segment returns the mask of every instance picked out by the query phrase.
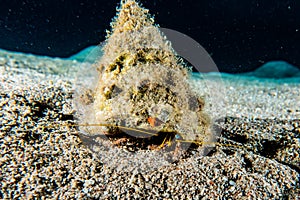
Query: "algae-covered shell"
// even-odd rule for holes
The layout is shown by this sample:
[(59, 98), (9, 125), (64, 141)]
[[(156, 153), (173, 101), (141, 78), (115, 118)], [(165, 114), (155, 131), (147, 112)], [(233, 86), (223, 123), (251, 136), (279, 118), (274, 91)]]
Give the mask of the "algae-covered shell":
[[(201, 144), (209, 140), (211, 135), (210, 130), (210, 121), (208, 116), (203, 112), (204, 100), (192, 90), (188, 78), (190, 71), (173, 49), (170, 43), (154, 23), (147, 10), (142, 8), (133, 0), (122, 1), (117, 17), (116, 17), (112, 24), (112, 31), (110, 31), (103, 49), (103, 56), (96, 65), (99, 74), (96, 86), (91, 93), (93, 99), (92, 103), (88, 105), (88, 112), (85, 112), (86, 119), (81, 121), (97, 124), (105, 124), (108, 126), (100, 126), (95, 129), (91, 129), (90, 134), (97, 134), (97, 132), (101, 132), (105, 134), (117, 136), (123, 133), (131, 134), (128, 128), (132, 129), (149, 131), (152, 133), (169, 132), (180, 136), (183, 140), (190, 141), (194, 141)], [(128, 129), (121, 129), (125, 127)]]

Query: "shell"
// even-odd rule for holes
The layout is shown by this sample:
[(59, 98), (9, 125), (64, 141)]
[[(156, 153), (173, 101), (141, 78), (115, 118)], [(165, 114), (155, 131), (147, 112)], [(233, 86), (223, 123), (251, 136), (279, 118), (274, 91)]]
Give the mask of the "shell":
[(112, 31), (109, 32), (103, 51), (103, 56), (96, 65), (99, 76), (96, 87), (93, 92), (93, 102), (85, 116), (89, 123), (103, 124), (107, 124), (108, 126), (97, 127), (91, 134), (103, 133), (116, 136), (124, 133), (131, 134), (130, 130), (145, 130), (155, 134), (164, 133), (173, 133), (174, 135), (180, 135), (183, 140), (190, 141), (194, 141), (199, 144), (206, 142), (211, 138), (209, 117), (203, 112), (204, 104), (204, 100), (197, 94), (193, 91), (189, 83), (189, 78), (190, 70), (173, 49), (170, 43), (155, 24), (153, 18), (148, 14), (148, 10), (142, 8), (133, 0), (122, 1), (116, 18), (112, 23)]

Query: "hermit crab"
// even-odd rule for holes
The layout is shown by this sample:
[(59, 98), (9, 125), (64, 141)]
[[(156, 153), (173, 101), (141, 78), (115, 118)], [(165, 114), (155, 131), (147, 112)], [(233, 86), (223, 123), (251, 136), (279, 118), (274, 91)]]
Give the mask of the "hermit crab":
[(96, 137), (109, 138), (116, 146), (133, 146), (135, 150), (140, 149), (156, 150), (170, 148), (186, 148), (203, 146), (211, 141), (213, 137), (210, 125), (210, 119), (204, 112), (204, 99), (194, 91), (189, 83), (189, 77), (190, 69), (172, 48), (171, 44), (155, 24), (153, 18), (148, 14), (148, 10), (141, 7), (133, 0), (122, 1), (117, 16), (111, 24), (112, 30), (108, 34), (105, 44), (102, 49), (104, 55), (94, 65), (98, 75), (93, 88), (87, 88), (79, 92), (76, 99), (80, 129), (84, 134), (82, 138), (87, 141), (91, 138)]

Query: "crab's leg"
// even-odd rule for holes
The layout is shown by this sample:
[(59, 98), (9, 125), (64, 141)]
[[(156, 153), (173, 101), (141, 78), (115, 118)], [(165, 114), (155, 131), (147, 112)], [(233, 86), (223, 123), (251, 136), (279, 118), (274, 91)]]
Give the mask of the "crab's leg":
[(164, 145), (166, 142), (167, 137), (165, 137), (162, 143), (162, 144), (159, 145), (158, 149), (160, 149), (164, 147)]

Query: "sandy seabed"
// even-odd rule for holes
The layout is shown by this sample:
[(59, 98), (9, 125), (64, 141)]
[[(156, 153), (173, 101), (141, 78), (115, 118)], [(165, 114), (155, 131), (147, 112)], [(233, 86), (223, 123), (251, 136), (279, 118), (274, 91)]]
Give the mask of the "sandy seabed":
[[(55, 59), (0, 51), (0, 145), (1, 150), (0, 167), (0, 199), (119, 199), (127, 198), (146, 199), (263, 199), (299, 199), (299, 181), (300, 163), (299, 159), (300, 129), (300, 82), (281, 83), (273, 81), (228, 76), (221, 79), (212, 76), (196, 77), (191, 80), (194, 89), (206, 97), (206, 110), (214, 120), (214, 126), (220, 127), (221, 132), (213, 149), (206, 157), (197, 152), (172, 164), (157, 166), (155, 162), (149, 163), (150, 170), (146, 171), (116, 169), (114, 163), (120, 162), (115, 155), (123, 150), (113, 148), (105, 154), (111, 164), (105, 162), (83, 144), (79, 136), (80, 132), (78, 128), (68, 125), (76, 123), (73, 116), (76, 111), (72, 102), (78, 71), (88, 69), (89, 64), (68, 60)], [(145, 159), (147, 152), (130, 159), (132, 163)]]

